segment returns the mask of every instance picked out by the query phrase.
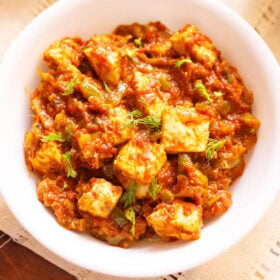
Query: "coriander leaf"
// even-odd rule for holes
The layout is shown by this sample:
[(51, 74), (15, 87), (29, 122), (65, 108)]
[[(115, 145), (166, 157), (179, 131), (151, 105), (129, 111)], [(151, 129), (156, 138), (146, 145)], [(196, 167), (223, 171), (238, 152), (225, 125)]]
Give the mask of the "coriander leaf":
[(68, 186), (67, 181), (66, 183), (64, 180), (63, 185), (62, 187), (64, 191), (66, 188), (67, 190)]
[(65, 142), (69, 142), (72, 135), (72, 127), (71, 125), (67, 125), (64, 132), (62, 134), (57, 132), (50, 133), (50, 134), (41, 138), (41, 141), (44, 142), (54, 141)]
[(65, 163), (67, 171), (67, 177), (70, 177), (75, 178), (77, 176), (77, 172), (72, 168), (71, 159), (71, 155), (70, 151), (67, 152), (62, 155), (62, 157)]
[(135, 212), (132, 206), (128, 208), (125, 211), (125, 217), (132, 223), (132, 227), (131, 227), (130, 231), (133, 236), (135, 235), (135, 223), (136, 221), (135, 216)]
[(215, 97), (219, 97), (223, 96), (223, 93), (219, 91), (214, 91), (213, 93)]
[(136, 56), (138, 50), (136, 48), (134, 49), (126, 49), (125, 52), (128, 57), (133, 58)]
[(119, 207), (115, 207), (112, 212), (111, 211), (110, 217), (114, 219), (114, 220), (118, 225), (121, 228), (123, 228), (127, 222), (127, 220), (124, 213)]
[(129, 208), (125, 210), (125, 216), (127, 219), (128, 220), (132, 223), (132, 227), (131, 227), (130, 231), (133, 236), (135, 235), (135, 213), (133, 207), (129, 207)]
[(125, 210), (124, 214), (127, 219), (132, 223), (132, 227), (131, 227), (130, 232), (134, 237), (135, 233), (135, 212), (132, 206), (131, 206)]
[(195, 84), (194, 90), (199, 90), (202, 96), (206, 98), (208, 102), (211, 102), (209, 103), (213, 102), (213, 100), (208, 93), (205, 87), (201, 82), (197, 81)]
[(161, 125), (161, 119), (155, 116), (147, 116), (145, 117), (137, 120), (137, 123), (145, 125), (147, 128), (152, 130), (154, 129), (158, 129)]
[(103, 80), (103, 84), (105, 89), (109, 94), (111, 91), (111, 90), (108, 84), (104, 81)]
[(141, 47), (143, 45), (142, 40), (142, 38), (138, 37), (140, 38), (134, 39), (134, 41), (135, 45), (139, 47)]
[(161, 189), (161, 186), (157, 184), (157, 179), (154, 177), (151, 182), (151, 186), (149, 191), (149, 195), (153, 198), (154, 201), (156, 199), (157, 195)]
[(205, 152), (206, 154), (206, 158), (209, 160), (211, 160), (213, 157), (214, 152), (217, 151), (225, 144), (226, 140), (221, 140), (209, 139), (209, 141), (207, 145), (207, 148)]
[(78, 78), (76, 77), (72, 79), (68, 84), (66, 88), (66, 91), (61, 94), (64, 96), (65, 96), (69, 95), (73, 93), (78, 82)]
[(131, 181), (129, 187), (123, 194), (120, 199), (120, 202), (124, 204), (124, 208), (126, 208), (128, 207), (135, 202), (135, 194), (136, 186), (135, 182)]
[[(125, 124), (129, 127), (136, 126), (139, 124), (145, 125), (147, 128), (152, 130), (154, 129), (158, 129), (161, 125), (161, 119), (155, 116), (147, 116), (143, 118), (139, 118), (142, 116), (142, 112), (138, 110), (134, 110), (128, 114), (128, 120)], [(139, 119), (136, 119), (137, 118)]]
[(191, 59), (187, 58), (185, 59), (181, 59), (183, 60), (176, 61), (175, 66), (179, 68), (184, 64), (186, 63), (190, 63), (193, 61)]
[(129, 113), (128, 114), (128, 120), (126, 122), (126, 126), (129, 127), (137, 126), (137, 120), (134, 118), (138, 118), (142, 116), (142, 112), (139, 110), (135, 110)]
[(130, 118), (131, 117), (132, 118), (137, 117), (141, 117), (142, 116), (142, 112), (139, 110), (135, 110), (133, 111), (128, 114)]
[(45, 136), (42, 138), (41, 139), (42, 142), (56, 141), (63, 142), (65, 141), (60, 133), (54, 132), (52, 133), (48, 134), (50, 135)]

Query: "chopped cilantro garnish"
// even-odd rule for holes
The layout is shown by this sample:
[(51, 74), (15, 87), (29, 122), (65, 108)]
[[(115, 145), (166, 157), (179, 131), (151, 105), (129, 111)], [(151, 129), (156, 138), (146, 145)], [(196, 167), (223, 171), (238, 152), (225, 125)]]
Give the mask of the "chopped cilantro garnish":
[(114, 220), (118, 225), (121, 228), (123, 228), (127, 222), (127, 220), (124, 213), (119, 207), (115, 207), (112, 212), (111, 211), (110, 217), (114, 219)]
[(63, 96), (65, 96), (69, 95), (73, 93), (78, 82), (78, 78), (76, 77), (72, 79), (68, 84), (65, 92), (62, 93)]
[(131, 227), (130, 231), (133, 236), (135, 235), (135, 223), (136, 221), (135, 216), (135, 212), (132, 206), (128, 208), (125, 211), (125, 217), (132, 223), (132, 227)]
[(67, 177), (70, 177), (75, 178), (77, 176), (77, 172), (73, 169), (71, 161), (71, 155), (70, 151), (67, 152), (62, 155), (62, 157), (64, 160), (67, 171)]
[(152, 130), (154, 129), (158, 129), (161, 125), (161, 119), (155, 116), (147, 116), (143, 118), (139, 118), (142, 116), (142, 112), (138, 110), (134, 110), (128, 114), (128, 120), (126, 124), (128, 127), (136, 126), (139, 124), (145, 125), (147, 128)]
[(134, 49), (126, 49), (125, 52), (128, 57), (133, 58), (135, 57), (138, 50), (136, 48)]
[(181, 59), (183, 60), (176, 61), (175, 66), (179, 68), (184, 64), (186, 63), (190, 63), (193, 61), (191, 59), (187, 58), (185, 59)]
[(63, 184), (62, 189), (63, 187), (63, 191), (64, 190), (68, 188), (68, 185), (66, 181), (64, 181)]
[(103, 84), (105, 89), (109, 94), (111, 91), (111, 90), (108, 84), (104, 81), (103, 80)]
[(213, 93), (215, 97), (219, 97), (223, 96), (223, 93), (219, 91), (214, 91)]
[(56, 141), (63, 142), (69, 142), (72, 135), (72, 127), (71, 125), (67, 125), (64, 132), (62, 134), (57, 132), (53, 132), (48, 135), (41, 138), (41, 141), (44, 142)]
[(205, 152), (206, 154), (206, 158), (209, 160), (211, 160), (213, 157), (215, 151), (217, 151), (225, 144), (226, 140), (221, 140), (209, 139), (209, 141), (207, 145), (207, 148)]
[(154, 129), (158, 129), (161, 125), (161, 119), (155, 116), (147, 116), (145, 117), (137, 120), (137, 123), (145, 125), (147, 128), (152, 130)]
[(128, 119), (126, 123), (126, 126), (130, 127), (135, 126), (137, 126), (138, 123), (136, 118), (140, 118), (142, 116), (142, 112), (139, 110), (135, 110), (129, 113), (128, 114)]
[(151, 186), (149, 191), (149, 195), (155, 200), (161, 188), (161, 186), (157, 184), (157, 179), (155, 178), (153, 178), (151, 182)]
[(212, 101), (213, 103), (213, 100), (210, 96), (205, 87), (201, 82), (197, 81), (195, 84), (195, 85), (194, 89), (197, 90), (199, 90), (202, 96), (207, 99), (207, 101), (211, 103)]
[(134, 39), (134, 42), (136, 46), (141, 47), (142, 47), (143, 43), (142, 44), (142, 39), (140, 38), (136, 38), (138, 39)]
[(141, 117), (142, 116), (142, 112), (139, 110), (135, 110), (131, 112), (128, 114), (131, 118), (137, 117)]
[(54, 132), (52, 133), (48, 134), (50, 135), (45, 136), (42, 138), (41, 139), (42, 142), (56, 141), (63, 142), (65, 141), (60, 133)]
[(136, 184), (132, 181), (131, 180), (129, 187), (123, 194), (120, 199), (120, 202), (124, 204), (124, 208), (126, 208), (128, 207), (135, 202), (135, 196)]

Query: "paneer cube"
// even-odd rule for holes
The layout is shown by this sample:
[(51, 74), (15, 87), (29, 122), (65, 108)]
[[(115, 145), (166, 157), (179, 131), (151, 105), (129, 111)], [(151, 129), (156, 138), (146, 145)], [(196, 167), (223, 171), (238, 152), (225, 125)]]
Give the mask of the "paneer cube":
[(78, 133), (74, 136), (77, 140), (79, 150), (80, 154), (80, 159), (85, 162), (87, 162), (90, 168), (98, 169), (102, 164), (104, 159), (113, 157), (116, 151), (113, 146), (112, 141), (112, 133), (104, 133), (99, 131), (92, 133)]
[(156, 117), (161, 118), (161, 116), (163, 111), (167, 106), (165, 102), (156, 95), (152, 93), (148, 93), (150, 94), (144, 94), (141, 96), (137, 96), (137, 107), (147, 115), (155, 116)]
[(67, 65), (72, 64), (76, 66), (79, 66), (82, 57), (80, 43), (81, 45), (81, 39), (77, 37), (75, 38), (65, 38), (60, 41), (56, 41), (45, 51), (43, 55), (45, 60), (51, 68), (53, 68), (57, 66), (67, 67)]
[(185, 202), (180, 200), (175, 200), (172, 204), (162, 203), (157, 205), (153, 212), (147, 217), (147, 222), (163, 240), (169, 241), (173, 239), (188, 240), (194, 240), (200, 238), (200, 232), (202, 225), (202, 208), (192, 203)]
[[(135, 184), (135, 197), (138, 199), (142, 199), (149, 196), (150, 184), (144, 184), (137, 182), (139, 183)], [(118, 179), (121, 183), (124, 188), (127, 189), (128, 189), (131, 183), (131, 179), (120, 174), (118, 174)]]
[[(98, 131), (99, 132), (89, 133), (83, 133), (78, 135), (77, 137), (77, 141), (83, 158), (87, 159), (93, 157), (95, 152), (96, 154), (98, 150), (98, 147), (101, 147), (104, 141), (103, 140), (102, 133)], [(101, 151), (98, 153), (100, 158), (103, 158), (110, 157), (110, 155)]]
[(175, 197), (186, 197), (190, 198), (198, 204), (203, 204), (203, 198), (205, 191), (208, 186), (208, 177), (202, 173), (192, 161), (188, 155), (184, 153), (180, 153), (178, 156), (178, 171), (177, 178), (176, 191), (174, 194)]
[(170, 41), (171, 40), (164, 40), (162, 41), (156, 42), (150, 47), (149, 52), (154, 56), (161, 57), (168, 56), (168, 52), (169, 54), (171, 51), (172, 45)]
[(134, 72), (133, 81), (133, 88), (136, 92), (137, 93), (141, 94), (142, 93), (146, 93), (150, 91), (152, 89), (148, 86), (150, 86), (150, 80), (148, 76), (149, 75), (145, 75), (141, 72), (137, 71)]
[(162, 132), (161, 143), (167, 153), (194, 152), (201, 152), (205, 151), (207, 146), (209, 135), (209, 127), (210, 121), (206, 119), (201, 115), (193, 108), (177, 106), (178, 107), (169, 107), (163, 112), (162, 117)]
[(138, 184), (149, 185), (154, 177), (158, 174), (159, 171), (164, 164), (167, 158), (164, 150), (162, 145), (155, 143), (151, 143), (143, 141), (132, 140), (122, 147), (119, 153), (115, 159), (114, 163), (116, 174), (131, 180), (135, 181), (136, 185)]
[(163, 110), (167, 107), (167, 105), (160, 94), (160, 82), (154, 79), (150, 79), (147, 74), (145, 75), (137, 70), (134, 75), (133, 82), (133, 88), (136, 94), (137, 107), (147, 115), (155, 116), (160, 118)]
[(122, 107), (117, 107), (115, 108), (114, 108), (109, 111), (110, 125), (112, 129), (113, 135), (112, 134), (113, 139), (113, 143), (114, 145), (118, 145), (123, 143), (131, 139), (131, 128), (127, 126), (126, 125), (128, 113), (126, 109)]
[(138, 199), (143, 199), (143, 198), (148, 196), (149, 194), (150, 188), (150, 184), (144, 184), (146, 185), (141, 184), (137, 184), (139, 185), (136, 185), (135, 196)]
[(175, 33), (171, 36), (170, 40), (175, 51), (182, 55), (189, 55), (197, 60), (202, 63), (207, 64), (212, 67), (216, 61), (218, 56), (218, 52), (209, 38), (202, 34), (198, 29), (198, 28), (192, 25), (185, 25), (180, 31)]
[(94, 216), (103, 218), (107, 218), (116, 205), (122, 194), (122, 189), (120, 186), (116, 186), (112, 184), (104, 179), (92, 178), (88, 183), (84, 184), (81, 188), (83, 190), (82, 194), (78, 200), (78, 206), (79, 210), (89, 213)]
[(36, 151), (35, 156), (29, 158), (29, 160), (32, 166), (34, 171), (38, 172), (40, 174), (47, 174), (55, 172), (59, 172), (63, 167), (63, 162), (61, 149), (59, 148), (57, 143), (53, 141), (49, 141), (51, 142), (42, 143), (41, 147)]
[(117, 86), (120, 80), (121, 69), (120, 58), (119, 52), (113, 50), (112, 46), (112, 42), (105, 37), (97, 35), (91, 38), (91, 45), (84, 50), (85, 55), (87, 56), (92, 66), (96, 72), (100, 79), (112, 85)]
[(131, 134), (132, 128), (125, 125), (127, 120), (127, 110), (121, 107), (117, 107), (109, 110), (108, 119), (101, 121), (100, 130), (95, 132), (91, 133), (86, 132), (84, 133), (80, 131), (73, 136), (77, 139), (78, 148), (80, 155), (81, 160), (87, 162), (91, 168), (98, 168), (101, 166), (104, 159), (113, 157), (117, 150), (115, 146), (119, 145), (127, 141), (131, 138)]

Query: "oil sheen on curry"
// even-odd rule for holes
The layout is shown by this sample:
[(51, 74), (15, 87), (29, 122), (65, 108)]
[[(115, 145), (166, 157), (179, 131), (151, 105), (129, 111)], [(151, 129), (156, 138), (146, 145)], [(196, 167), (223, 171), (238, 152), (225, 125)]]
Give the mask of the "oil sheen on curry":
[(177, 32), (172, 32), (160, 22), (153, 22), (145, 25), (135, 24), (118, 26), (111, 34), (95, 35), (85, 41), (78, 37), (71, 38), (67, 37), (53, 43), (42, 54), (49, 68), (48, 72), (39, 71), (41, 81), (31, 96), (30, 105), (34, 114), (32, 126), (25, 136), (24, 148), (26, 163), (29, 170), (38, 176), (37, 188), (38, 198), (46, 207), (51, 208), (59, 224), (67, 229), (89, 233), (93, 236), (110, 244), (126, 248), (143, 239), (171, 241), (178, 240), (194, 240), (199, 238), (203, 224), (209, 218), (223, 214), (232, 205), (232, 196), (229, 187), (244, 172), (244, 154), (255, 145), (260, 122), (252, 113), (253, 94), (244, 85), (236, 69), (225, 60), (209, 38), (203, 34), (193, 25), (185, 25)]

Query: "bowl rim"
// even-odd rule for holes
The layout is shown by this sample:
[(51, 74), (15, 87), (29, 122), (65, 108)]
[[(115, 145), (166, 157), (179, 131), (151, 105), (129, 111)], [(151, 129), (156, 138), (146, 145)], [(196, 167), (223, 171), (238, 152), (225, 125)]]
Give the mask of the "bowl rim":
[[(7, 183), (0, 178), (0, 191), (10, 210), (24, 228), (37, 240), (44, 246), (49, 249), (57, 255), (66, 260), (96, 272), (117, 276), (128, 277), (136, 277), (134, 276), (145, 277), (160, 276), (166, 274), (173, 273), (177, 271), (193, 268), (193, 266), (189, 266), (183, 264), (164, 267), (163, 265), (160, 271), (156, 269), (147, 271), (143, 269), (134, 274), (134, 271), (130, 270), (125, 271), (109, 269), (105, 271), (103, 266), (95, 265), (94, 267), (90, 267), (81, 262), (78, 257), (67, 256), (58, 248), (49, 244), (45, 239), (40, 236), (40, 232), (30, 225), (29, 220), (25, 217), (18, 213), (11, 196), (6, 193), (4, 185)], [(249, 34), (255, 38), (264, 56), (271, 61), (272, 69), (272, 76), (279, 81), (280, 73), (279, 67), (276, 61), (268, 47), (261, 38), (249, 24), (240, 16), (223, 3), (218, 1), (196, 0), (197, 1), (191, 0), (189, 1), (207, 5), (214, 9), (224, 11), (240, 24)], [(47, 20), (49, 15), (56, 11), (58, 9), (62, 9), (72, 1), (67, 0), (61, 0), (54, 3), (28, 24), (16, 39), (4, 57), (0, 67), (0, 89), (1, 87), (1, 82), (5, 82), (1, 77), (9, 63), (10, 60), (15, 50), (25, 39), (27, 35), (35, 29), (37, 24)], [(199, 262), (194, 266), (197, 266), (213, 258), (222, 253), (225, 249), (224, 247), (230, 248), (239, 241), (241, 237), (245, 236), (261, 218), (267, 210), (277, 193), (280, 187), (276, 187), (267, 195), (263, 206), (250, 222), (248, 227), (235, 236), (219, 250), (214, 253), (208, 254), (206, 258), (202, 256)], [(280, 186), (280, 176), (275, 165), (275, 185)], [(272, 157), (273, 160), (279, 162), (276, 158), (280, 153), (278, 149)], [(280, 140), (280, 129), (279, 129), (275, 133), (276, 140)], [(280, 97), (275, 95), (276, 104), (280, 104)], [(277, 119), (280, 120), (280, 112), (276, 111), (275, 112)], [(91, 0), (96, 2), (99, 0)], [(278, 89), (280, 93), (280, 85)], [(278, 121), (278, 127), (280, 127)]]

